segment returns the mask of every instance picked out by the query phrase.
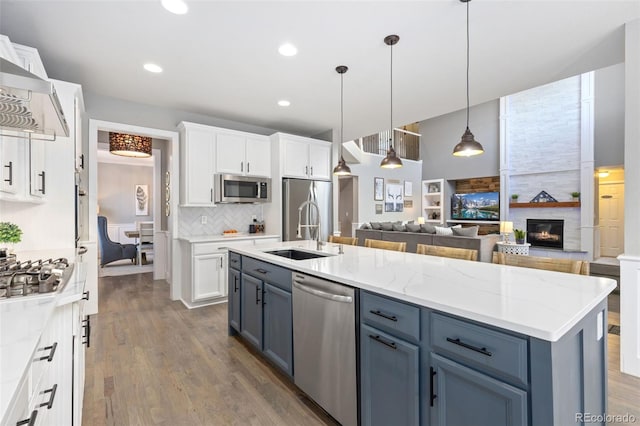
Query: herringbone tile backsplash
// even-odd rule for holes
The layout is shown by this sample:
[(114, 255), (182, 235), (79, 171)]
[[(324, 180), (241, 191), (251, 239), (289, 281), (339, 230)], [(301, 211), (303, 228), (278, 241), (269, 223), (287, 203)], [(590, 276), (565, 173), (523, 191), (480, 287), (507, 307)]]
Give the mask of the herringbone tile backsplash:
[[(249, 226), (252, 222), (252, 216), (255, 215), (258, 220), (262, 220), (262, 205), (246, 204), (222, 204), (215, 207), (180, 207), (179, 226), (179, 236), (184, 237), (188, 237), (206, 235), (221, 235), (225, 229), (235, 229), (241, 232), (249, 232)], [(208, 219), (206, 224), (201, 223), (202, 215)]]

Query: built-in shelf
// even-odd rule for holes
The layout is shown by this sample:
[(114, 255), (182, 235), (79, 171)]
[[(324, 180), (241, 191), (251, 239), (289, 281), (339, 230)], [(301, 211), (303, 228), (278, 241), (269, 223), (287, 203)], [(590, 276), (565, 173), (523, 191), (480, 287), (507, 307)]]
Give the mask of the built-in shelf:
[(571, 201), (567, 202), (555, 202), (533, 203), (510, 203), (509, 206), (511, 208), (561, 208), (580, 207), (581, 205), (580, 201)]

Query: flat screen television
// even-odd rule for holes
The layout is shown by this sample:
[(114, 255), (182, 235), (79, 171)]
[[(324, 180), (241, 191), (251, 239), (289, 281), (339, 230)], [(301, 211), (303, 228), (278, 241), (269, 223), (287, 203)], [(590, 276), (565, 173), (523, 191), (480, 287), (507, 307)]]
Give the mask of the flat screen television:
[(451, 199), (451, 216), (452, 220), (468, 220), (491, 221), (500, 221), (499, 213), (500, 209), (499, 202), (499, 192), (477, 192), (475, 193), (454, 194)]

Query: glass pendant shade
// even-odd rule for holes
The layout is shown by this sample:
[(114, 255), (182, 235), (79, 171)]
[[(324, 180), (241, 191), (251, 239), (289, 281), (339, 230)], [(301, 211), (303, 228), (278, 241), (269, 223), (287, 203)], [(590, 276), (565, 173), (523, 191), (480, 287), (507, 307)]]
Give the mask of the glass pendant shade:
[(381, 161), (380, 166), (381, 168), (392, 169), (399, 168), (403, 166), (401, 159), (397, 156), (395, 151), (392, 145), (387, 152), (386, 157)]
[(152, 138), (142, 136), (110, 132), (109, 135), (109, 151), (113, 154), (122, 156), (142, 158), (150, 157), (152, 149)]
[(482, 154), (484, 150), (481, 144), (475, 140), (474, 136), (471, 132), (467, 126), (466, 130), (462, 136), (461, 141), (454, 147), (453, 154), (455, 156), (462, 156), (467, 157)]
[(342, 152), (343, 152), (343, 76), (347, 71), (349, 67), (342, 65), (337, 67), (336, 68), (336, 72), (340, 74), (341, 82), (340, 110), (341, 114), (340, 141), (340, 159), (337, 165), (333, 170), (333, 174), (339, 176), (344, 176), (351, 175), (351, 170), (344, 159)]

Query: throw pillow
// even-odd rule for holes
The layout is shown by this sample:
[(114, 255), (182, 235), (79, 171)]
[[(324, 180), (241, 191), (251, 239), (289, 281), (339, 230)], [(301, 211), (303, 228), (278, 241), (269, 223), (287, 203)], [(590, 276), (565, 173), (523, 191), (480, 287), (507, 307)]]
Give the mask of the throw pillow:
[(451, 228), (447, 227), (435, 226), (435, 234), (438, 235), (453, 235), (453, 231)]
[(453, 234), (453, 230), (456, 229), (460, 229), (463, 227), (460, 225), (454, 225), (456, 226), (449, 227), (445, 227), (435, 226), (435, 234), (438, 235), (443, 235), (452, 236)]
[(360, 229), (371, 229), (371, 225), (370, 224), (365, 222), (364, 224), (363, 222), (359, 228)]
[(473, 237), (477, 237), (479, 228), (480, 227), (476, 225), (476, 226), (469, 227), (456, 229), (453, 229), (453, 235), (456, 236)]
[(381, 225), (381, 229), (384, 231), (389, 231), (393, 230), (393, 224), (390, 222), (382, 222)]
[(426, 223), (420, 225), (422, 233), (435, 234), (436, 232), (435, 226), (431, 224)]
[(395, 224), (395, 222), (392, 226), (393, 231), (406, 232), (407, 229), (406, 229), (405, 225), (399, 224)]
[(408, 223), (406, 226), (408, 232), (420, 232), (421, 230), (421, 225), (419, 224)]
[(381, 223), (379, 222), (371, 222), (370, 224), (372, 228), (372, 229), (376, 230), (380, 230), (381, 228)]

